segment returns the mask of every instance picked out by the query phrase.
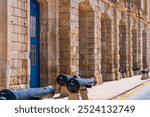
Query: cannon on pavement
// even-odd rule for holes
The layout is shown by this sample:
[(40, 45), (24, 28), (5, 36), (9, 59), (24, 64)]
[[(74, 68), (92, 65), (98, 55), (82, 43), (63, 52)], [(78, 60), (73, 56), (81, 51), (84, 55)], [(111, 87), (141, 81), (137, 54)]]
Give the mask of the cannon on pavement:
[(127, 69), (123, 67), (119, 69), (119, 71), (121, 74), (122, 78), (126, 78), (126, 75)]
[(84, 100), (89, 100), (87, 93), (87, 88), (91, 88), (97, 84), (97, 82), (95, 78), (78, 78), (74, 79), (70, 79), (67, 84), (67, 88), (70, 92), (68, 99), (71, 100), (78, 100), (80, 99), (79, 95), (81, 95), (81, 98)]
[(4, 99), (9, 100), (40, 100), (46, 98), (51, 98), (53, 97), (55, 93), (55, 89), (51, 86), (47, 86), (49, 87), (38, 88), (34, 88), (22, 89), (18, 89), (14, 90), (4, 89), (0, 91), (0, 95), (1, 99), (6, 100)]
[(139, 75), (140, 73), (140, 68), (138, 67), (133, 67), (132, 69), (134, 73), (134, 75)]
[(72, 75), (61, 74), (57, 76), (57, 80), (56, 81), (59, 86), (61, 86), (60, 93), (60, 97), (65, 97), (69, 95), (69, 92), (67, 88), (66, 87), (68, 81), (73, 78), (80, 78), (80, 76), (75, 76), (77, 75), (72, 76)]
[(147, 67), (146, 69), (142, 69), (141, 72), (142, 76), (141, 74), (141, 80), (147, 80), (149, 77), (149, 69)]

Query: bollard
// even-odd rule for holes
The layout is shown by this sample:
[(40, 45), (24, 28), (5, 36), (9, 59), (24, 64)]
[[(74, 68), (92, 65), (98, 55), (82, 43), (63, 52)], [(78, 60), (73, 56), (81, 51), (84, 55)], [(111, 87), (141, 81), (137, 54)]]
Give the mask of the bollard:
[(5, 100), (39, 100), (45, 98), (51, 98), (53, 97), (55, 93), (55, 89), (51, 86), (47, 86), (49, 87), (39, 88), (35, 88), (23, 89), (19, 89), (13, 90), (5, 89), (0, 91), (0, 97), (3, 97), (7, 99)]

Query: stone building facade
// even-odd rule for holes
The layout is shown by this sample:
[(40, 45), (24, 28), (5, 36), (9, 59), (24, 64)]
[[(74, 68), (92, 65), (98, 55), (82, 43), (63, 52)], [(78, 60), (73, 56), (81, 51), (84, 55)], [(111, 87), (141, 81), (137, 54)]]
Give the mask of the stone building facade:
[[(5, 88), (17, 88), (30, 87), (32, 83), (39, 81), (39, 86), (51, 85), (56, 86), (56, 76), (60, 73), (75, 75), (80, 75), (83, 77), (95, 77), (99, 83), (106, 81), (121, 79), (120, 69), (126, 69), (126, 76), (131, 78), (134, 74), (134, 70), (137, 68), (141, 69), (150, 67), (150, 0), (0, 0), (0, 89)], [(35, 46), (31, 45), (34, 35), (34, 31), (37, 33), (39, 42), (37, 46), (39, 49), (39, 55), (36, 51)], [(37, 63), (37, 74), (35, 75), (32, 63)], [(31, 74), (39, 77), (39, 80), (35, 77), (31, 78)], [(37, 13), (36, 17), (31, 16), (32, 13)], [(31, 59), (31, 53), (34, 58)], [(35, 11), (39, 11), (39, 14)], [(37, 20), (33, 19), (37, 17)], [(37, 28), (39, 24), (39, 28)]]

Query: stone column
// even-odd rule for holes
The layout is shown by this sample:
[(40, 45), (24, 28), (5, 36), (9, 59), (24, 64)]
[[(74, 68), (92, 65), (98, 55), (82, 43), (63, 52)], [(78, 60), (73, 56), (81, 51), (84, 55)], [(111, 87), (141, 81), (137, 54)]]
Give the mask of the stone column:
[(129, 77), (133, 77), (134, 74), (133, 73), (132, 66), (133, 68), (133, 63), (132, 59), (133, 61), (132, 50), (132, 40), (131, 36), (132, 30), (131, 32), (132, 27), (131, 24), (131, 20), (130, 13), (127, 17), (128, 21), (127, 19), (128, 23), (127, 22), (128, 26), (128, 29), (127, 27), (128, 31), (127, 34), (128, 32), (128, 39), (127, 37), (128, 41), (128, 73), (129, 71), (128, 75)]
[(57, 2), (59, 1), (55, 0), (47, 0), (48, 4), (48, 25), (47, 23), (48, 27), (48, 48), (47, 46), (48, 52), (48, 76), (49, 84), (50, 84), (54, 86), (56, 85), (56, 79), (58, 71), (58, 67), (57, 69), (58, 63), (58, 50), (57, 46), (59, 46), (58, 43), (58, 37), (55, 35), (58, 35), (57, 28), (57, 22), (56, 11), (59, 12), (56, 10), (58, 6), (57, 7), (58, 3)]
[[(148, 67), (150, 67), (150, 46), (147, 46), (147, 50), (148, 56), (147, 54), (148, 60)], [(150, 39), (149, 41), (150, 37), (150, 26), (148, 29), (148, 35), (147, 44), (150, 45)]]
[(147, 50), (148, 52), (148, 47), (149, 45), (147, 39), (147, 32), (149, 32), (145, 29), (147, 28), (145, 28), (142, 33), (143, 43), (143, 68), (148, 68), (148, 53)]
[(128, 24), (126, 20), (123, 20), (128, 18), (126, 17), (124, 17), (126, 16), (122, 14), (122, 19), (120, 20), (119, 27), (119, 47), (120, 51), (119, 49), (120, 59), (120, 69), (126, 69), (126, 76), (130, 76), (127, 74), (129, 74), (128, 69), (128, 57), (129, 59), (128, 54), (129, 56), (128, 51), (128, 45), (129, 47), (128, 42), (128, 29), (127, 24)]
[(101, 61), (100, 56), (101, 58), (101, 51), (99, 50), (100, 46), (100, 33), (99, 35), (100, 30), (100, 26), (99, 21), (100, 23), (100, 18), (98, 15), (98, 11), (93, 9), (89, 2), (81, 2), (79, 6), (79, 71), (81, 72), (79, 72), (82, 77), (86, 77), (88, 78), (92, 77), (96, 78), (98, 83), (102, 83), (101, 70), (100, 65)]
[(109, 12), (105, 12), (102, 16), (101, 21), (101, 26), (102, 24), (101, 31), (101, 42), (102, 61), (101, 60), (102, 64), (101, 62), (102, 68), (102, 76), (104, 81), (106, 81), (115, 80), (115, 76), (114, 61), (114, 39), (113, 34), (114, 36), (113, 32), (114, 34), (113, 29), (114, 31), (113, 24), (113, 20), (115, 19), (111, 19), (108, 13)]
[(133, 67), (136, 68), (138, 67), (138, 36), (136, 23), (135, 22), (132, 28), (132, 48), (133, 52), (132, 50), (133, 62)]
[(94, 48), (95, 52), (94, 50), (95, 58), (94, 56), (95, 61), (94, 59), (95, 69), (95, 78), (97, 79), (98, 83), (102, 83), (103, 82), (101, 72), (101, 32), (100, 34), (101, 30), (100, 17), (99, 11), (98, 13), (98, 9), (95, 9), (94, 20), (94, 29), (95, 27), (94, 32), (95, 30), (94, 37), (95, 41), (94, 42)]
[(48, 76), (49, 69), (48, 66), (48, 53), (49, 55), (48, 50), (49, 52), (48, 47), (48, 39), (49, 41), (48, 35), (49, 33), (48, 26), (49, 28), (48, 23), (48, 4), (47, 0), (41, 0), (39, 1), (40, 5), (40, 86), (44, 87), (45, 86), (49, 85)]
[(128, 35), (128, 39), (127, 37), (128, 41), (128, 72), (127, 76), (130, 77), (132, 77), (134, 74), (132, 69), (133, 65), (132, 59), (133, 61), (132, 50), (132, 37), (131, 39), (132, 34), (131, 36), (132, 31), (131, 18), (131, 1), (129, 1), (127, 7), (128, 5), (129, 12), (128, 10), (127, 21), (127, 29), (128, 33), (127, 31)]
[(114, 60), (115, 74), (115, 79), (118, 80), (121, 78), (121, 75), (119, 71), (120, 64), (119, 59), (120, 58), (119, 55), (119, 22), (118, 15), (118, 11), (115, 7), (114, 12), (114, 19), (115, 17), (114, 22), (114, 47), (115, 45), (114, 50)]
[(79, 70), (78, 68), (79, 50), (79, 29), (78, 31), (79, 25), (78, 20), (79, 22), (78, 15), (79, 15), (78, 10), (78, 3), (72, 0), (61, 0), (59, 1), (60, 5), (60, 12), (59, 10), (60, 17), (60, 21), (59, 19), (60, 25), (60, 38), (59, 42), (60, 52), (60, 73), (68, 74), (73, 75), (78, 74)]
[(138, 65), (141, 70), (143, 66), (142, 53), (142, 32), (141, 28), (142, 28), (141, 20), (139, 18), (138, 23), (138, 51), (139, 55), (138, 58), (138, 62), (139, 64)]

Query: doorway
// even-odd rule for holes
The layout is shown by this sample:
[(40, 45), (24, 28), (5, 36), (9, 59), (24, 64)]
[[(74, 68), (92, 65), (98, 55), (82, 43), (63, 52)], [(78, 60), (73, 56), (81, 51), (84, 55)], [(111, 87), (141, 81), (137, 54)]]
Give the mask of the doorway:
[(37, 0), (30, 0), (30, 72), (31, 70), (30, 77), (30, 87), (32, 88), (36, 87), (40, 87), (40, 38), (39, 31), (40, 33), (39, 18), (39, 4)]

